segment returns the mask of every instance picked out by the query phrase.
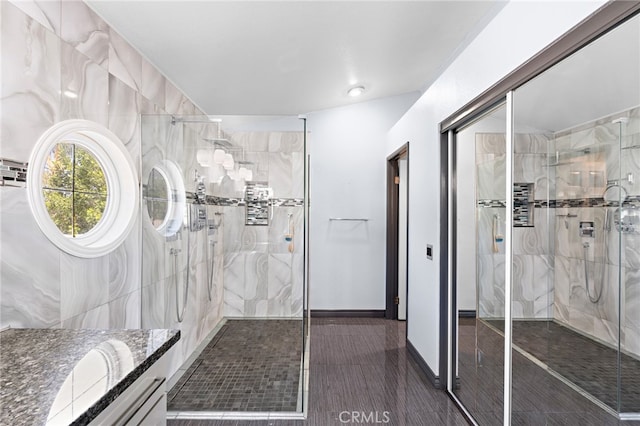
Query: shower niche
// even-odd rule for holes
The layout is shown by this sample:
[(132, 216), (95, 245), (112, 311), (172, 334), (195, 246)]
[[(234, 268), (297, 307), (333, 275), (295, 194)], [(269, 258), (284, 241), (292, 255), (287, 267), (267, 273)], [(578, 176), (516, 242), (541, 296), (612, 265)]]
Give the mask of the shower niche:
[(514, 210), (513, 217), (513, 227), (533, 227), (534, 225), (535, 202), (534, 197), (535, 192), (534, 189), (534, 183), (514, 183), (513, 188), (513, 206)]
[(270, 201), (272, 197), (272, 190), (269, 186), (268, 182), (247, 182), (245, 189), (245, 200), (246, 206), (245, 225), (250, 226), (269, 226), (269, 215)]

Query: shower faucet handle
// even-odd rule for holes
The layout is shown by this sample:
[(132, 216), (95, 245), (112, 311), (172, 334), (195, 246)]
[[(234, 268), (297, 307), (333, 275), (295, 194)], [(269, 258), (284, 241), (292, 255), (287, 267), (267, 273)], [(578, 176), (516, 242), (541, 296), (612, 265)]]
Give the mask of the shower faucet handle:
[(579, 225), (579, 232), (581, 237), (589, 237), (593, 238), (594, 236), (595, 227), (594, 226), (594, 222), (588, 221), (581, 221)]

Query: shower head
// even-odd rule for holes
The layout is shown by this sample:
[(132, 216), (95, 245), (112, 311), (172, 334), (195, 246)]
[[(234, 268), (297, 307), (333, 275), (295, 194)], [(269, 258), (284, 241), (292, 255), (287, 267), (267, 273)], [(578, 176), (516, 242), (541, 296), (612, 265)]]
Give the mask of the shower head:
[(215, 146), (220, 147), (226, 149), (230, 149), (234, 148), (234, 147), (228, 139), (222, 138), (203, 138), (203, 140), (212, 144)]
[(609, 182), (602, 196), (605, 202), (610, 203), (616, 202), (623, 203), (626, 199), (628, 195), (627, 190), (617, 181)]

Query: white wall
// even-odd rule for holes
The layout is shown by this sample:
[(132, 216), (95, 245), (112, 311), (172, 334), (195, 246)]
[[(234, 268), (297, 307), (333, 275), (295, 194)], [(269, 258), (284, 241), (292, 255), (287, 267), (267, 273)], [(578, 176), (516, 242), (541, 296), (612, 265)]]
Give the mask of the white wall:
[[(325, 310), (379, 310), (385, 308), (386, 206), (386, 165), (385, 138), (388, 131), (416, 100), (419, 94), (417, 92), (307, 114), (310, 134), (308, 148), (311, 156), (310, 179), (310, 308)], [(330, 217), (341, 218), (368, 218), (368, 222), (351, 222), (329, 221)]]
[[(439, 142), (438, 123), (479, 94), (589, 15), (605, 2), (601, 1), (545, 2), (511, 1), (501, 11), (430, 87), (388, 134), (386, 156), (408, 141), (411, 142), (409, 214), (410, 220), (408, 338), (436, 375), (439, 370), (439, 234), (439, 172)], [(434, 244), (434, 260), (427, 260), (424, 253), (426, 244)]]

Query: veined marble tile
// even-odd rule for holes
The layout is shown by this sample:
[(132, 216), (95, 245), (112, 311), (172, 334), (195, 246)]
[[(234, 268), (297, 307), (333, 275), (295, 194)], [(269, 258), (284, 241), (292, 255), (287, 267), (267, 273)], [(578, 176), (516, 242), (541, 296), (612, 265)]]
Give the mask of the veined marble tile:
[(0, 193), (0, 212), (2, 219), (0, 223), (0, 237), (2, 252), (0, 263), (0, 292), (1, 310), (0, 325), (18, 328), (47, 328), (57, 326), (60, 321), (61, 298), (60, 291), (60, 252), (41, 232), (31, 214), (26, 197), (26, 191), (22, 188), (3, 187)]
[(293, 256), (290, 254), (271, 254), (269, 258), (268, 297), (268, 315), (273, 316), (291, 316), (291, 304), (292, 290), (293, 272), (292, 268)]
[(139, 172), (140, 166), (141, 141), (140, 116), (138, 104), (139, 95), (133, 90), (112, 75), (109, 75), (109, 103), (108, 107), (109, 121), (109, 129), (117, 135), (126, 147), (133, 161), (137, 171)]
[(273, 190), (274, 198), (291, 198), (293, 195), (292, 159), (291, 153), (269, 153), (269, 185)]
[(225, 287), (224, 296), (224, 307), (223, 311), (225, 317), (240, 317), (244, 316), (244, 300), (238, 295), (229, 291)]
[(494, 255), (482, 255), (478, 257), (477, 268), (478, 266), (478, 302), (484, 316), (493, 317), (504, 317), (504, 307), (505, 303), (504, 282), (504, 255), (496, 254)]
[(269, 236), (268, 238), (269, 227), (265, 226), (257, 226), (245, 225), (241, 232), (241, 246), (240, 250), (244, 252), (253, 253), (257, 252), (262, 253), (266, 253), (269, 249)]
[(108, 126), (109, 83), (108, 72), (68, 44), (62, 44), (62, 64), (61, 85), (62, 93), (69, 92), (74, 96), (62, 96), (61, 109), (61, 119), (84, 118)]
[(625, 296), (625, 305), (623, 310), (624, 314), (623, 321), (624, 326), (628, 328), (634, 328), (640, 331), (640, 270), (636, 269), (626, 269), (625, 282), (624, 280)]
[(476, 187), (477, 199), (506, 200), (505, 188), (506, 184), (505, 176), (505, 157), (502, 153), (500, 156), (496, 156), (493, 160), (477, 164), (476, 167)]
[(302, 132), (269, 132), (269, 139), (268, 152), (302, 152), (304, 148), (304, 133)]
[(62, 324), (62, 328), (75, 329), (85, 328), (102, 329), (109, 329), (109, 304), (104, 304), (90, 310), (79, 314), (67, 319), (63, 319)]
[(165, 79), (165, 104), (164, 109), (167, 113), (172, 114), (178, 114), (179, 109), (182, 102), (182, 95), (180, 92), (170, 81)]
[[(256, 301), (268, 299), (268, 280), (270, 272), (269, 267), (269, 255), (265, 253), (250, 253), (245, 256), (244, 287), (244, 300), (254, 300)], [(250, 312), (244, 312), (248, 314)]]
[(525, 134), (521, 133), (516, 133), (514, 139), (514, 153), (531, 153), (544, 154), (549, 152), (553, 152), (554, 144), (552, 135), (538, 134), (533, 134), (529, 133)]
[(620, 234), (612, 232), (613, 240), (614, 244), (610, 253), (616, 254), (618, 252), (616, 242), (618, 236), (621, 236), (623, 244), (623, 250), (622, 254), (624, 258), (623, 265), (631, 269), (640, 269), (640, 235), (636, 234), (628, 234), (624, 233)]
[(554, 279), (555, 261), (554, 256), (533, 256), (533, 279), (534, 287), (533, 298), (534, 318), (547, 318), (552, 319), (554, 316), (554, 308), (555, 286)]
[(138, 215), (135, 221), (133, 229), (121, 245), (108, 255), (109, 259), (109, 299), (112, 300), (140, 289), (141, 285), (141, 261), (142, 257), (140, 239), (140, 219)]
[(167, 281), (170, 278), (165, 279), (147, 286), (142, 287), (141, 294), (141, 322), (142, 328), (165, 328), (165, 310), (167, 309), (166, 300), (166, 288), (168, 285)]
[(117, 33), (114, 29), (109, 28), (109, 60), (108, 65), (109, 73), (115, 76), (125, 84), (135, 90), (140, 92), (142, 76), (142, 56), (130, 44)]
[(116, 299), (112, 299), (109, 303), (109, 328), (128, 329), (136, 329), (142, 327), (141, 308), (141, 303), (142, 291), (139, 289)]
[(228, 306), (235, 312), (236, 316), (244, 312), (245, 288), (245, 280), (244, 276), (245, 270), (245, 254), (229, 255), (225, 254), (224, 283), (224, 292), (225, 316), (228, 316)]
[[(568, 307), (570, 303), (571, 289), (571, 261), (569, 258), (562, 256), (556, 256), (555, 258), (554, 279), (554, 302), (556, 306), (563, 306)], [(562, 309), (563, 313), (567, 309)]]
[(493, 154), (502, 154), (506, 153), (506, 135), (503, 133), (476, 133), (475, 138), (476, 149), (476, 153), (480, 154), (484, 154), (488, 153)]
[[(550, 230), (549, 225), (554, 225), (545, 220), (534, 220), (535, 227), (513, 227), (513, 250), (514, 254), (521, 254), (544, 255), (553, 253), (553, 248), (550, 244)], [(547, 209), (535, 209), (537, 214), (546, 217)]]
[[(169, 249), (174, 245), (165, 245), (164, 237), (160, 235), (152, 225), (148, 219), (146, 211), (142, 211), (142, 226), (142, 262), (141, 269), (143, 286), (149, 285), (158, 281), (168, 276), (173, 266), (173, 260), (169, 254)], [(141, 208), (146, 209), (144, 202)]]
[(65, 0), (61, 2), (61, 38), (104, 69), (108, 69), (109, 33), (109, 26), (82, 1), (78, 0)]
[[(225, 255), (239, 252), (241, 250), (242, 242), (241, 234), (244, 228), (245, 207), (223, 207), (224, 216), (223, 217), (223, 238), (224, 244), (223, 246)], [(225, 258), (225, 269), (227, 265)]]
[[(596, 286), (595, 291), (592, 295), (601, 294), (600, 299), (595, 305), (598, 311), (597, 316), (598, 319), (617, 323), (621, 312), (624, 312), (624, 307), (625, 299), (624, 294), (625, 268), (621, 268), (606, 264), (604, 267), (604, 273), (601, 280), (597, 279), (594, 283)], [(619, 306), (621, 302), (624, 306)]]
[(59, 38), (19, 10), (11, 3), (1, 2), (1, 10), (2, 40), (0, 40), (3, 57), (2, 64), (2, 93), (1, 106), (2, 110), (0, 156), (26, 163), (37, 140), (47, 129), (60, 120), (60, 43)]
[(22, 11), (28, 16), (36, 21), (50, 31), (60, 36), (60, 25), (61, 1), (34, 0), (10, 0), (9, 2)]
[(231, 142), (247, 151), (260, 152), (269, 152), (269, 144), (270, 132), (235, 132), (230, 135)]
[(157, 68), (144, 58), (142, 58), (141, 67), (141, 77), (140, 94), (158, 106), (164, 109), (165, 105), (166, 79)]
[(107, 256), (91, 259), (78, 258), (61, 252), (60, 257), (61, 299), (61, 318), (63, 322), (80, 314), (87, 312), (107, 303), (109, 299), (109, 257)]

